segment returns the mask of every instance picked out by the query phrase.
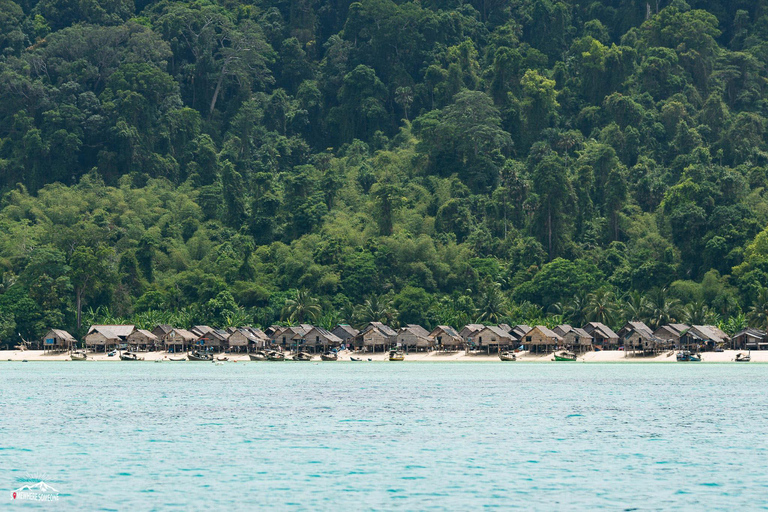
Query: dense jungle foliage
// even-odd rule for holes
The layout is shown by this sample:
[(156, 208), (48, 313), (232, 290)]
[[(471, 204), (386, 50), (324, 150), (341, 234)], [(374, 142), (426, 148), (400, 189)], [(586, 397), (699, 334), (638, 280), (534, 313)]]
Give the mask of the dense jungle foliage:
[(726, 330), (768, 325), (768, 146), (765, 139), (768, 110), (768, 1), (764, 0), (291, 0), (0, 0), (0, 340), (36, 339), (49, 327), (63, 327), (80, 336), (88, 323), (130, 321), (147, 328), (159, 322), (224, 326), (310, 320), (326, 327), (340, 321), (463, 325), (467, 321), (546, 323), (600, 321), (618, 327), (627, 319), (643, 319), (653, 326), (672, 321), (721, 324)]

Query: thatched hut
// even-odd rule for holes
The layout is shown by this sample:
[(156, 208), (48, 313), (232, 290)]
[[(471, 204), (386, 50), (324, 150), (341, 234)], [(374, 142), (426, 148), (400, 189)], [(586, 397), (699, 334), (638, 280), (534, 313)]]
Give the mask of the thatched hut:
[(384, 351), (388, 350), (396, 341), (397, 333), (388, 326), (380, 322), (370, 322), (361, 330), (355, 338), (354, 343), (357, 348), (365, 348), (365, 350), (371, 350), (375, 352), (379, 347)]
[(339, 324), (330, 332), (341, 339), (343, 344), (350, 345), (354, 343), (354, 339), (359, 333), (359, 331), (347, 324)]
[(486, 326), (476, 333), (470, 345), (481, 348), (485, 348), (489, 354), (493, 348), (494, 351), (498, 351), (504, 348), (508, 348), (516, 343), (516, 339), (509, 333), (497, 326)]
[(95, 351), (102, 350), (105, 352), (114, 348), (118, 348), (127, 343), (127, 337), (136, 330), (134, 325), (91, 325), (85, 338), (86, 348), (90, 348)]
[(258, 345), (259, 341), (253, 332), (245, 328), (239, 328), (231, 327), (227, 329), (229, 335), (227, 339), (227, 345), (230, 351), (235, 352), (248, 352), (250, 347), (254, 347)]
[(142, 350), (147, 351), (156, 349), (160, 343), (159, 338), (152, 332), (142, 329), (137, 329), (126, 338), (129, 347), (135, 350)]
[(519, 324), (512, 328), (510, 332), (515, 338), (519, 340), (523, 340), (526, 334), (532, 330), (532, 327), (524, 324)]
[(732, 348), (736, 350), (768, 350), (768, 334), (763, 330), (747, 327), (734, 335), (731, 341)]
[(257, 341), (255, 346), (249, 347), (249, 351), (252, 348), (264, 348), (270, 341), (268, 337), (265, 332), (258, 328), (248, 326), (248, 327), (243, 328), (253, 334)]
[(553, 331), (563, 339), (563, 344), (570, 350), (577, 353), (586, 352), (592, 350), (592, 336), (585, 331), (583, 329), (566, 324), (562, 324), (554, 328)]
[(419, 325), (415, 324), (409, 324), (404, 327), (400, 328), (397, 333), (397, 341), (398, 345), (406, 350), (429, 350), (434, 344), (434, 340), (430, 337), (430, 333), (426, 329)]
[(603, 350), (618, 350), (619, 344), (619, 336), (611, 329), (604, 324), (599, 322), (590, 322), (583, 327), (583, 330), (593, 337), (593, 345), (596, 349)]
[(532, 328), (525, 336), (524, 340), (524, 345), (528, 348), (529, 352), (542, 352), (546, 353), (553, 352), (563, 345), (564, 340), (561, 336), (544, 326), (539, 325)]
[(173, 326), (166, 324), (159, 324), (152, 330), (152, 334), (153, 334), (162, 342), (164, 342), (167, 335), (173, 330)]
[(680, 336), (679, 346), (692, 350), (701, 350), (699, 351), (713, 350), (718, 347), (722, 347), (730, 343), (730, 338), (721, 330), (717, 326), (711, 325), (693, 325)]
[(464, 345), (464, 341), (457, 331), (452, 327), (444, 325), (439, 325), (428, 335), (432, 340), (437, 350), (457, 350)]
[(657, 338), (661, 339), (666, 350), (672, 349), (679, 344), (680, 337), (690, 326), (683, 324), (667, 324), (657, 328), (653, 333)]
[(464, 342), (468, 344), (474, 341), (478, 332), (479, 332), (485, 328), (485, 324), (468, 324), (463, 327), (459, 333)]
[(623, 343), (625, 354), (631, 351), (633, 353), (640, 351), (643, 355), (652, 354), (664, 349), (664, 340), (654, 335), (653, 331), (644, 323), (639, 321), (632, 321), (626, 323), (618, 333), (619, 339)]
[(60, 351), (71, 350), (76, 345), (77, 341), (71, 334), (64, 330), (54, 329), (50, 329), (43, 337), (43, 349), (46, 351)]
[(165, 336), (164, 341), (166, 351), (178, 353), (181, 352), (185, 352), (193, 346), (197, 336), (191, 332), (187, 330), (179, 328), (174, 328)]
[(286, 349), (294, 349), (303, 346), (306, 334), (308, 332), (314, 327), (308, 324), (300, 324), (300, 325), (281, 328), (280, 330), (276, 330), (270, 338), (273, 344), (277, 344)]
[(332, 348), (339, 347), (342, 343), (342, 339), (330, 331), (320, 327), (314, 326), (304, 335), (305, 343), (305, 348), (317, 352), (326, 352)]

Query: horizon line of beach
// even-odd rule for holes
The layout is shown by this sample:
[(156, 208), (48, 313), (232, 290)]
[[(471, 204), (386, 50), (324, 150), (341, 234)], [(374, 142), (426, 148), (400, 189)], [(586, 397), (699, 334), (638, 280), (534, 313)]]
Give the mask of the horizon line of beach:
[[(675, 350), (648, 356), (634, 355), (630, 352), (620, 351), (597, 351), (580, 354), (575, 362), (600, 363), (664, 363), (677, 362)], [(446, 352), (438, 351), (405, 353), (405, 362), (501, 362), (497, 354), (470, 354), (462, 350), (457, 352)], [(40, 350), (0, 350), (0, 362), (43, 361), (71, 361), (69, 352), (48, 352)], [(388, 352), (367, 353), (344, 350), (340, 352), (338, 362), (351, 362), (353, 357), (362, 362), (373, 362), (388, 361)], [(742, 350), (726, 350), (722, 352), (705, 352), (701, 354), (703, 363), (723, 363), (734, 362), (737, 354), (747, 352)], [(170, 361), (169, 357), (176, 357), (186, 354), (161, 351), (140, 352), (143, 362), (195, 362), (193, 361)], [(553, 354), (533, 354), (526, 352), (518, 352), (516, 362), (553, 362)], [(119, 355), (109, 356), (102, 352), (88, 352), (89, 360), (82, 362), (121, 362)], [(247, 353), (223, 353), (219, 355), (230, 363), (261, 362), (251, 361)], [(751, 362), (768, 363), (768, 351), (751, 351)], [(320, 355), (314, 355), (312, 362), (320, 362)], [(292, 360), (284, 362), (289, 365)], [(332, 361), (323, 363), (333, 364)]]

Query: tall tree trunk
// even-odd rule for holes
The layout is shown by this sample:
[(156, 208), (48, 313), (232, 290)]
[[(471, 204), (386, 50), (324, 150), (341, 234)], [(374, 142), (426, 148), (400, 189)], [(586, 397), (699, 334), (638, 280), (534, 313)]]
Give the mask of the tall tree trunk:
[(548, 245), (549, 259), (552, 260), (552, 226), (551, 203), (548, 206), (548, 221), (547, 219), (548, 227)]
[(82, 305), (82, 288), (79, 288), (76, 292), (76, 304), (77, 330), (80, 331), (81, 327)]
[(218, 96), (220, 92), (224, 77), (226, 73), (226, 66), (224, 66), (221, 71), (211, 102), (209, 112), (209, 116), (212, 116)]

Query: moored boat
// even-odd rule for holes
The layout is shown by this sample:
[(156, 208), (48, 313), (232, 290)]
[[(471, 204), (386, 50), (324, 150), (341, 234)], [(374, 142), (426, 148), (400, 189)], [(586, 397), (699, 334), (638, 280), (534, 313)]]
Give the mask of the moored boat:
[(687, 350), (682, 350), (677, 353), (676, 358), (678, 362), (701, 362), (701, 356), (697, 354), (692, 353)]
[(204, 361), (209, 362), (213, 360), (213, 356), (211, 354), (199, 352), (200, 351), (195, 351), (188, 354), (187, 356), (190, 361)]
[(572, 362), (577, 360), (577, 357), (575, 353), (566, 351), (562, 351), (554, 354), (554, 361), (568, 361)]
[(402, 351), (398, 350), (391, 350), (389, 353), (389, 361), (404, 361), (405, 355)]
[(267, 354), (267, 360), (272, 361), (284, 361), (285, 359), (285, 355), (281, 352), (276, 351), (272, 351), (268, 353)]
[(338, 357), (337, 353), (333, 352), (329, 352), (327, 353), (321, 354), (320, 358), (321, 358), (322, 361), (337, 361)]
[(498, 355), (501, 361), (511, 362), (516, 361), (516, 356), (514, 353), (510, 352), (502, 352)]
[(354, 362), (362, 361), (362, 359), (360, 358), (358, 358), (350, 356), (350, 361), (356, 361)]
[(178, 356), (176, 357), (168, 357), (169, 361), (176, 362), (187, 361), (187, 360), (186, 356)]
[(229, 360), (229, 357), (225, 356), (219, 356), (215, 359), (218, 361), (224, 362)]
[(750, 362), (751, 358), (751, 357), (750, 353), (747, 354), (739, 353), (736, 356), (735, 361), (738, 362)]
[(262, 351), (257, 351), (257, 352), (249, 354), (249, 359), (252, 361), (266, 361), (267, 359), (267, 354)]
[(87, 356), (85, 352), (83, 351), (76, 351), (71, 353), (70, 357), (72, 361), (83, 361), (87, 360)]
[(292, 356), (292, 360), (295, 361), (311, 361), (312, 357), (311, 355), (305, 352), (298, 352)]
[(144, 359), (143, 357), (139, 357), (138, 354), (131, 352), (125, 352), (120, 355), (121, 362), (122, 361), (143, 361)]

